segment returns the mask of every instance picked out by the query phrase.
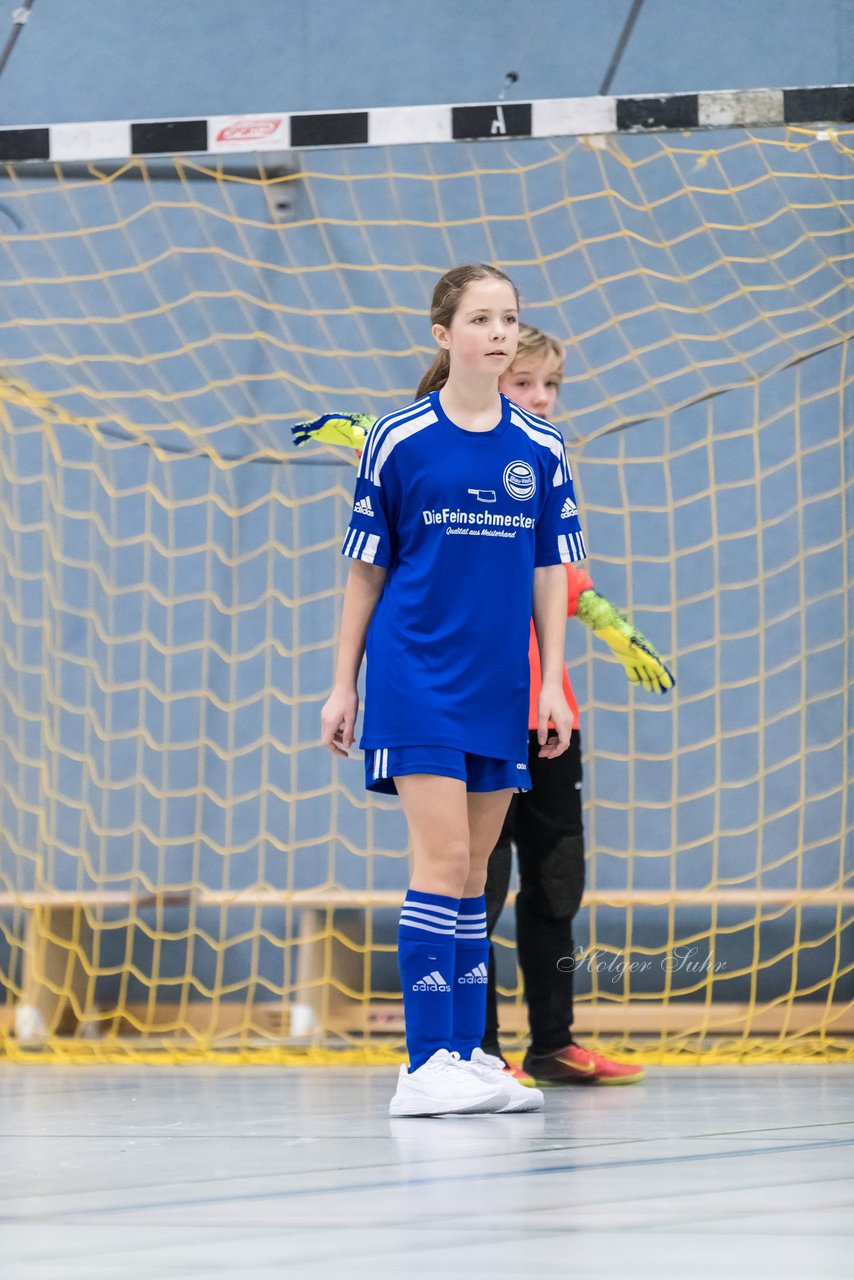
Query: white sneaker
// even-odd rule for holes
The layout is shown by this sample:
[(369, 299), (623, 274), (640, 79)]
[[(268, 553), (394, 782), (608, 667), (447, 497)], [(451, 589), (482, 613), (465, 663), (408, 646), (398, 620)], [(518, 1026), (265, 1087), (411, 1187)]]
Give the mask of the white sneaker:
[(505, 1104), (496, 1108), (499, 1113), (538, 1111), (544, 1107), (544, 1096), (540, 1090), (524, 1086), (504, 1069), (504, 1062), (498, 1057), (485, 1053), (479, 1048), (475, 1048), (470, 1062), (461, 1064), (469, 1067), (471, 1073), (485, 1082), (492, 1078), (501, 1082), (505, 1095)]
[(484, 1077), (474, 1073), (460, 1062), (459, 1054), (441, 1048), (414, 1072), (409, 1072), (404, 1065), (400, 1069), (397, 1089), (389, 1107), (390, 1116), (432, 1116), (496, 1111), (496, 1099), (504, 1100), (504, 1090), (494, 1076)]

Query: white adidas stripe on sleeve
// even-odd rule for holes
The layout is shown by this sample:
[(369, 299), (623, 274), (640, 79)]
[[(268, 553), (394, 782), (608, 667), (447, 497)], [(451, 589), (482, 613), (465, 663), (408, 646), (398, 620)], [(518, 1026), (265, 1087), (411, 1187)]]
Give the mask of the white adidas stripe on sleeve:
[(581, 532), (558, 535), (558, 547), (562, 563), (571, 563), (586, 558), (587, 552)]
[(350, 558), (357, 559), (373, 564), (380, 546), (380, 536), (376, 534), (367, 534), (364, 530), (354, 529), (350, 530), (346, 537), (342, 550), (343, 555)]

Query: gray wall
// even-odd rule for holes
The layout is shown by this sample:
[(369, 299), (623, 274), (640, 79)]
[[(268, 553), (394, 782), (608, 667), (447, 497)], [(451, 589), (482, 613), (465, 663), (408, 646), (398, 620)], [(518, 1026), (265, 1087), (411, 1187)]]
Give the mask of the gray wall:
[[(0, 85), (0, 123), (49, 123), (76, 120), (141, 118), (494, 100), (511, 68), (520, 78), (508, 97), (524, 99), (596, 94), (630, 7), (629, 0), (531, 0), (522, 7), (485, 0), (366, 0), (360, 4), (329, 0), (38, 0)], [(646, 0), (612, 89), (616, 93), (661, 93), (719, 88), (774, 87), (842, 83), (851, 79), (854, 26), (853, 0)], [(0, 15), (8, 24), (19, 0), (3, 0)]]

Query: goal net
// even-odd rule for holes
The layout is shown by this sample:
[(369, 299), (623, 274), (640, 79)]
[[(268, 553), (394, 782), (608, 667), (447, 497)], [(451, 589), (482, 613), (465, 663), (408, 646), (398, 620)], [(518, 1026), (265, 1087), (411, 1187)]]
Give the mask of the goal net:
[[(595, 588), (629, 613), (673, 665), (679, 685), (668, 699), (633, 691), (605, 649), (571, 621), (566, 651), (581, 707), (589, 887), (574, 937), (578, 1034), (651, 1058), (846, 1055), (854, 1027), (850, 611), (852, 484), (852, 128), (791, 127), (352, 146), (286, 152), (5, 163), (0, 191), (0, 507), (3, 527), (0, 566), (0, 1041), (8, 1054), (288, 1056), (343, 1047), (378, 1056), (401, 1049), (401, 1008), (394, 953), (397, 903), (407, 883), (406, 831), (396, 802), (364, 794), (358, 761), (338, 762), (318, 746), (319, 709), (329, 689), (345, 564), (338, 553), (352, 498), (353, 459), (343, 447), (291, 448), (290, 426), (335, 408), (376, 414), (408, 401), (432, 353), (427, 313), (434, 280), (453, 263), (486, 260), (505, 268), (521, 290), (524, 319), (561, 339), (567, 359), (558, 417), (576, 473)], [(508, 908), (496, 941), (507, 1036), (525, 1031)]]

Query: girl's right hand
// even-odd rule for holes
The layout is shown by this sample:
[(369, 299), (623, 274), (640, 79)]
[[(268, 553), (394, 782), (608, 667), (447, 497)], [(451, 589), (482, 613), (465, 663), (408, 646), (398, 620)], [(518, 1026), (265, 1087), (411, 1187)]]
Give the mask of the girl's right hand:
[(359, 707), (358, 693), (355, 688), (347, 689), (334, 688), (321, 713), (321, 742), (334, 753), (346, 757), (354, 742), (355, 725)]

